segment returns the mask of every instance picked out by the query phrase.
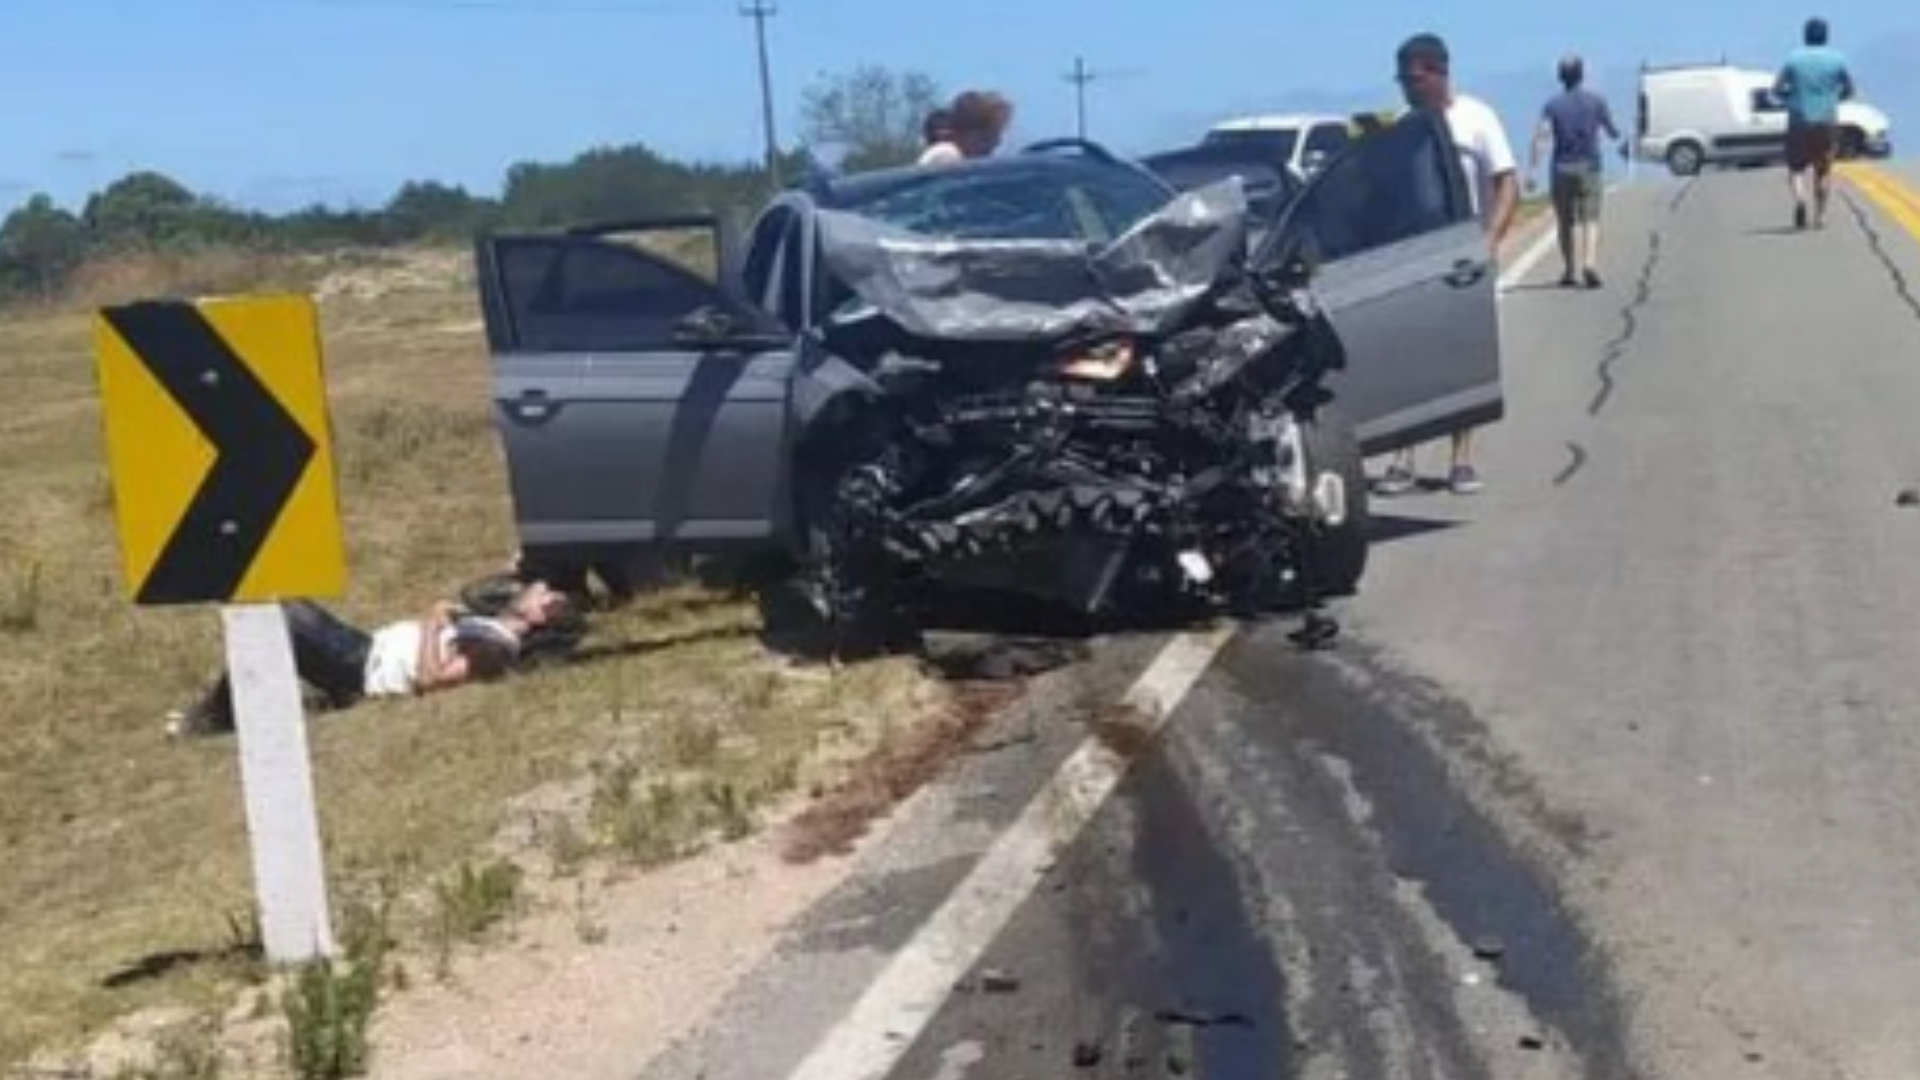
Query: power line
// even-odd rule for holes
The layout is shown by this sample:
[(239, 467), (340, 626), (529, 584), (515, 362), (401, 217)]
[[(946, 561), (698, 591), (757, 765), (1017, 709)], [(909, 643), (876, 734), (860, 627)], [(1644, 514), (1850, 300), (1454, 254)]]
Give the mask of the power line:
[(778, 15), (778, 6), (770, 0), (747, 0), (739, 7), (740, 15), (754, 21), (762, 102), (762, 118), (765, 143), (765, 168), (770, 181), (776, 188), (782, 185), (775, 115), (773, 86), (767, 36), (767, 21)]

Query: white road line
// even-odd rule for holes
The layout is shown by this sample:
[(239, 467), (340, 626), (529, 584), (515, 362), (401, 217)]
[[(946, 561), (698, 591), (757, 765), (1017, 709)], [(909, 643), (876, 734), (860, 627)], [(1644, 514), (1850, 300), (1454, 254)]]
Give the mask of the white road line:
[[(1096, 738), (1082, 743), (951, 895), (889, 963), (837, 1026), (828, 1032), (790, 1076), (790, 1080), (880, 1080), (894, 1068), (951, 995), (954, 985), (973, 967), (1039, 883), (1045, 870), (1081, 833), (1112, 794), (1127, 771), (1128, 761)], [(1158, 733), (1233, 635), (1231, 628), (1200, 634), (1181, 634), (1167, 644), (1122, 700), (1138, 713), (1135, 722), (1146, 734)]]
[(1549, 225), (1542, 233), (1500, 276), (1497, 287), (1499, 292), (1505, 293), (1517, 286), (1546, 256), (1557, 243), (1557, 232)]

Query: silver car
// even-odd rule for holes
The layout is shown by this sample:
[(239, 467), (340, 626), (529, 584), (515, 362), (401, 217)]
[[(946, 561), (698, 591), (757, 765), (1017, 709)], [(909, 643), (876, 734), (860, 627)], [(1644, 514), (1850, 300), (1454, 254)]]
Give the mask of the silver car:
[[(903, 170), (848, 177), (781, 194), (759, 217), (738, 256), (713, 218), (692, 218), (481, 241), (479, 275), (519, 534), (529, 559), (553, 573), (648, 563), (666, 552), (782, 551), (813, 573), (833, 611), (850, 570), (887, 562), (890, 577), (970, 583), (959, 566), (995, 565), (994, 582), (1049, 592), (1060, 564), (1100, 570), (1062, 598), (1088, 611), (1121, 602), (1135, 576), (1190, 594), (1236, 575), (1220, 535), (1270, 512), (1292, 537), (1244, 553), (1276, 582), (1299, 582), (1302, 561), (1332, 566), (1324, 592), (1357, 587), (1366, 545), (1360, 452), (1377, 453), (1499, 418), (1503, 409), (1492, 266), (1444, 121), (1417, 115), (1351, 146), (1270, 222), (1250, 222), (1235, 185), (1180, 196), (1146, 170), (1080, 143), (937, 170)], [(1248, 342), (1286, 360), (1196, 421), (1175, 404)], [(1228, 468), (1241, 500), (1199, 509), (1193, 481)], [(836, 533), (855, 502), (874, 502), (859, 558)], [(1335, 339), (1340, 361), (1307, 360), (1300, 342)], [(1301, 464), (1317, 440), (1342, 461), (1338, 469)], [(1050, 491), (1086, 511), (1035, 511)], [(1201, 450), (1194, 441), (1205, 424), (1225, 434)], [(871, 490), (857, 497), (844, 490), (856, 473)], [(852, 425), (845, 410), (884, 417)], [(1119, 416), (1146, 417), (1124, 434)]]

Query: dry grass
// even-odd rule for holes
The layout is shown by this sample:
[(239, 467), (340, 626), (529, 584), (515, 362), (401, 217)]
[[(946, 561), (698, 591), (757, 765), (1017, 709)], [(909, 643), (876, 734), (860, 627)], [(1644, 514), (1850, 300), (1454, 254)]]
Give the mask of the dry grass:
[[(234, 752), (229, 741), (175, 746), (162, 737), (162, 713), (198, 693), (217, 660), (217, 621), (211, 609), (136, 610), (121, 593), (86, 315), (83, 311), (0, 314), (0, 361), (12, 403), (0, 424), (0, 676), (0, 1004), (0, 1071), (42, 1046), (70, 1041), (131, 1010), (160, 1002), (219, 1007), (251, 973), (225, 961), (226, 913), (249, 910), (250, 890)], [(476, 854), (501, 826), (504, 804), (532, 787), (585, 777), (593, 763), (627, 757), (641, 763), (636, 790), (668, 785), (696, 801), (687, 826), (666, 829), (660, 843), (681, 852), (752, 828), (766, 802), (796, 788), (836, 785), (868, 749), (866, 717), (934, 712), (942, 696), (910, 662), (886, 662), (798, 678), (760, 646), (751, 604), (683, 587), (598, 620), (589, 661), (502, 684), (316, 718), (312, 735), (330, 869), (343, 881), (392, 880), (418, 891)], [(338, 610), (361, 623), (400, 617), (505, 562), (514, 545), (502, 466), (488, 415), (486, 364), (469, 283), (414, 272), (402, 289), (379, 288), (376, 264), (354, 266), (322, 310), (353, 585)], [(89, 300), (129, 299), (158, 280), (132, 275), (90, 288)], [(312, 280), (306, 263), (253, 271), (252, 281)], [(586, 837), (556, 845), (577, 861)]]

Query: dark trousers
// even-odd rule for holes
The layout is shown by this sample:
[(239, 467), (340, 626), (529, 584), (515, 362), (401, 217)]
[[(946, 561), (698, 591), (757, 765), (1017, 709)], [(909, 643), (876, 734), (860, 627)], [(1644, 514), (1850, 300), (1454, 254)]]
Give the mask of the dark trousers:
[[(297, 673), (302, 680), (323, 694), (331, 708), (346, 708), (364, 697), (365, 671), (372, 637), (308, 600), (283, 603), (291, 639)], [(224, 673), (200, 705), (214, 729), (232, 731), (234, 722), (230, 678)]]

